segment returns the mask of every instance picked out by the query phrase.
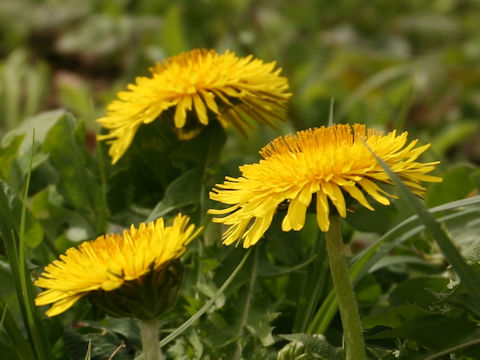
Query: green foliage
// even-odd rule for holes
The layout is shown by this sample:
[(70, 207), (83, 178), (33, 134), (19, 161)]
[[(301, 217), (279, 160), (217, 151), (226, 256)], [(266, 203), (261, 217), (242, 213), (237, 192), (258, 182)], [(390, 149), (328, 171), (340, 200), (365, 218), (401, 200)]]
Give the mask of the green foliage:
[[(182, 259), (187, 271), (179, 299), (171, 311), (161, 317), (161, 347), (167, 359), (279, 359), (342, 359), (342, 330), (328, 267), (324, 239), (310, 213), (302, 232), (281, 232), (281, 213), (276, 216), (265, 236), (252, 251), (220, 245), (222, 228), (211, 222), (206, 210), (215, 206), (208, 199), (209, 190), (226, 176), (238, 176), (238, 166), (258, 160), (258, 150), (277, 135), (329, 123), (329, 111), (334, 122), (365, 123), (374, 128), (408, 130), (410, 137), (433, 145), (424, 155), (424, 161), (441, 161), (435, 173), (445, 181), (429, 186), (424, 203), (399, 190), (400, 197), (390, 208), (375, 204), (375, 212), (352, 204), (343, 228), (346, 242), (352, 245), (351, 274), (356, 290), (370, 359), (451, 359), (472, 360), (480, 358), (479, 324), (480, 224), (479, 72), (480, 48), (478, 1), (380, 2), (305, 0), (301, 6), (291, 1), (186, 1), (125, 0), (49, 1), (5, 0), (0, 4), (0, 357), (16, 360), (51, 359), (141, 359), (138, 325), (129, 318), (112, 319), (83, 299), (64, 314), (50, 320), (32, 301), (37, 292), (32, 283), (47, 264), (70, 247), (97, 236), (162, 216), (168, 218), (181, 211), (205, 228), (200, 238), (193, 242)], [(213, 121), (189, 141), (180, 141), (171, 129), (160, 122), (140, 126), (130, 149), (116, 165), (111, 165), (107, 144), (94, 142), (99, 129), (93, 121), (105, 113), (105, 105), (135, 77), (148, 74), (148, 67), (170, 55), (200, 47), (232, 50), (243, 56), (251, 53), (266, 61), (277, 61), (294, 94), (289, 105), (289, 122), (274, 129), (260, 128), (250, 131), (248, 140)]]
[(334, 360), (340, 360), (344, 358), (341, 350), (335, 348), (329, 344), (323, 339), (305, 334), (290, 334), (281, 336), (285, 339), (291, 341), (287, 346), (298, 344), (302, 344), (301, 348), (297, 345), (292, 355), (288, 350), (288, 356), (285, 347), (279, 354), (278, 360), (295, 360), (312, 359), (316, 358)]

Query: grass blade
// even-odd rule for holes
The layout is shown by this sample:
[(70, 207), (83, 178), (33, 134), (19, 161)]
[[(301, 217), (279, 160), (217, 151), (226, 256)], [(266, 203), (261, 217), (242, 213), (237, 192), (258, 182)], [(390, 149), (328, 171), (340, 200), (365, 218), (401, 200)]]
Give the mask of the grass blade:
[(24, 324), (35, 352), (36, 358), (40, 360), (46, 360), (53, 359), (50, 348), (39, 312), (33, 301), (34, 295), (33, 285), (29, 274), (27, 270), (25, 258), (25, 236), (26, 198), (28, 191), (31, 169), (31, 162), (33, 158), (33, 143), (32, 146), (32, 154), (30, 160), (30, 167), (27, 176), (23, 201), (21, 211), (20, 224), (18, 224), (13, 214), (6, 194), (9, 194), (12, 202), (18, 200), (8, 185), (4, 182), (0, 180), (0, 231), (3, 235), (6, 253), (10, 264), (18, 301)]
[(0, 298), (0, 311), (2, 315), (0, 326), (4, 328), (8, 337), (12, 343), (12, 347), (15, 351), (19, 359), (24, 360), (35, 360), (34, 353), (30, 343), (25, 339), (21, 331), (18, 327), (15, 321), (2, 298)]
[(410, 190), (402, 181), (399, 176), (394, 173), (383, 160), (378, 157), (369, 147), (364, 141), (367, 147), (398, 188), (399, 194), (407, 201), (409, 205), (417, 214), (425, 226), (427, 230), (431, 233), (445, 257), (455, 270), (470, 294), (473, 302), (479, 311), (480, 309), (480, 277), (467, 263), (453, 242), (445, 226), (440, 224), (421, 201)]
[[(382, 258), (391, 252), (391, 250), (413, 236), (425, 230), (425, 225), (419, 225), (420, 220), (418, 215), (413, 215), (400, 223), (378, 239), (377, 241), (362, 252), (355, 256), (350, 271), (351, 278), (354, 285)], [(323, 335), (337, 311), (337, 304), (333, 289), (332, 289), (315, 315), (307, 330), (308, 334), (318, 333)], [(445, 222), (463, 217), (479, 210), (475, 208), (471, 209), (472, 205), (480, 204), (480, 195), (472, 198), (459, 200), (445, 204), (429, 209), (429, 213), (434, 213), (464, 209), (464, 210), (443, 216), (438, 221)]]

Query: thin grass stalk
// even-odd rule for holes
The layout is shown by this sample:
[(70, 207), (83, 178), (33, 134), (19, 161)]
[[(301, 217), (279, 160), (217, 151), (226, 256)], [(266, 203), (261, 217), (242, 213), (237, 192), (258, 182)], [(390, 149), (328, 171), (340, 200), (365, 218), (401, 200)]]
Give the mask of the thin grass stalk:
[(250, 248), (245, 254), (244, 256), (232, 273), (214, 295), (206, 302), (204, 306), (200, 309), (192, 316), (174, 331), (170, 334), (160, 341), (160, 347), (164, 346), (174, 339), (187, 329), (200, 317), (205, 313), (225, 290), (230, 284), (238, 274), (248, 258), (253, 248)]
[(249, 285), (246, 296), (244, 308), (243, 308), (240, 322), (239, 327), (238, 339), (236, 343), (236, 348), (232, 360), (240, 360), (242, 356), (243, 347), (242, 342), (242, 337), (244, 329), (247, 324), (248, 320), (248, 316), (250, 312), (251, 306), (253, 302), (256, 280), (257, 280), (258, 258), (260, 249), (257, 245), (254, 250), (254, 255), (252, 267), (250, 273)]
[(298, 305), (293, 327), (293, 333), (301, 333), (305, 332), (310, 322), (311, 322), (314, 310), (318, 305), (319, 300), (325, 289), (329, 273), (325, 242), (324, 238), (318, 238), (318, 235), (312, 248), (312, 254), (315, 258), (312, 264), (310, 264), (306, 272), (301, 294), (298, 301)]

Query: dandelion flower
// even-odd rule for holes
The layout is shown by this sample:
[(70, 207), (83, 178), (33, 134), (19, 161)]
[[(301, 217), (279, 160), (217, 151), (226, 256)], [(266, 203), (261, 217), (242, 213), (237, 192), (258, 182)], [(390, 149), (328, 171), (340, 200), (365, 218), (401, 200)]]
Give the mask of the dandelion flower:
[(60, 259), (54, 261), (47, 266), (39, 279), (35, 280), (35, 285), (47, 289), (36, 297), (35, 301), (36, 305), (54, 304), (46, 313), (49, 316), (55, 316), (67, 310), (82, 297), (95, 293), (100, 296), (121, 294), (121, 290), (130, 291), (130, 296), (141, 296), (142, 291), (137, 288), (145, 285), (145, 279), (154, 278), (155, 286), (160, 287), (164, 282), (169, 280), (164, 271), (186, 251), (186, 245), (199, 233), (200, 229), (195, 230), (194, 224), (188, 224), (189, 219), (186, 215), (178, 214), (171, 225), (166, 227), (162, 218), (147, 224), (141, 223), (137, 229), (132, 225), (130, 229), (125, 231), (121, 234), (113, 234), (101, 236), (94, 240), (84, 242), (77, 248), (69, 248), (64, 255), (60, 255)]
[[(273, 126), (277, 120), (284, 121), (286, 114), (286, 102), (291, 94), (285, 92), (288, 88), (287, 79), (279, 76), (281, 69), (275, 69), (276, 62), (264, 63), (251, 55), (239, 59), (233, 52), (227, 51), (221, 55), (213, 50), (196, 49), (165, 60), (150, 69), (152, 77), (136, 77), (136, 84), (129, 84), (126, 91), (118, 92), (118, 98), (108, 105), (106, 116), (97, 120), (103, 126), (111, 132), (98, 136), (98, 140), (108, 140), (111, 145), (109, 152), (113, 163), (117, 162), (129, 147), (138, 128), (143, 124), (151, 123), (162, 116), (178, 129), (193, 128), (196, 124), (205, 125), (209, 123), (210, 115), (214, 115), (224, 127), (231, 125), (246, 136), (246, 129), (250, 126), (246, 120), (249, 118), (266, 125)], [(188, 116), (194, 112), (195, 116)]]
[(438, 162), (421, 163), (416, 160), (430, 145), (416, 147), (418, 140), (413, 140), (407, 144), (407, 131), (398, 136), (394, 130), (386, 135), (372, 129), (367, 130), (364, 125), (336, 125), (300, 131), (295, 135), (289, 135), (275, 139), (259, 152), (263, 158), (257, 163), (240, 166), (242, 176), (238, 178), (226, 177), (225, 183), (217, 185), (210, 194), (211, 199), (231, 206), (222, 210), (208, 210), (213, 215), (226, 215), (212, 220), (230, 226), (223, 235), (224, 243), (228, 245), (242, 239), (244, 248), (256, 244), (268, 228), (276, 211), (280, 204), (288, 204), (288, 209), (282, 223), (282, 231), (299, 230), (303, 228), (307, 210), (314, 194), (317, 221), (320, 229), (325, 233), (330, 227), (329, 214), (334, 208), (341, 217), (346, 217), (347, 207), (345, 197), (349, 196), (368, 209), (375, 210), (365, 195), (384, 205), (390, 204), (388, 197), (394, 197), (378, 186), (378, 183), (392, 184), (388, 175), (377, 162), (361, 139), (393, 170), (416, 195), (421, 196), (425, 191), (421, 181), (438, 182), (442, 179), (428, 174)]

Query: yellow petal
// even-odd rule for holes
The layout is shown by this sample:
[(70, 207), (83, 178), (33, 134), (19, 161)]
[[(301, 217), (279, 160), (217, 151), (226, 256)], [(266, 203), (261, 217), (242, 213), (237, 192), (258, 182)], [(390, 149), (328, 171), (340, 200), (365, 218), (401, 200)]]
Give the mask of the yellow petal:
[(216, 114), (220, 113), (219, 112), (218, 107), (214, 99), (214, 95), (212, 93), (205, 91), (201, 91), (201, 94), (207, 106), (210, 110)]
[(390, 201), (385, 197), (379, 194), (380, 188), (373, 182), (365, 178), (363, 178), (358, 182), (367, 193), (378, 202), (384, 205), (389, 205)]
[(316, 194), (316, 214), (317, 222), (321, 231), (325, 232), (328, 231), (330, 223), (329, 218), (329, 206), (327, 196), (323, 192), (321, 188)]
[(208, 125), (208, 120), (207, 111), (204, 103), (198, 94), (194, 94), (193, 96), (193, 100), (195, 109), (199, 122), (203, 124), (204, 125)]
[(174, 123), (177, 128), (181, 128), (185, 125), (186, 121), (186, 111), (191, 109), (192, 100), (191, 96), (184, 96), (179, 102), (176, 109), (174, 117)]
[(288, 207), (287, 215), (283, 218), (282, 225), (282, 231), (288, 231), (293, 230), (297, 231), (303, 228), (303, 226), (305, 223), (305, 217), (307, 210), (307, 208), (310, 203), (308, 200), (308, 204), (304, 204), (306, 199), (304, 194), (307, 190), (311, 201), (312, 197), (309, 188), (304, 188), (296, 198), (291, 201)]
[(350, 186), (343, 186), (342, 189), (343, 189), (349, 193), (351, 197), (358, 201), (361, 205), (373, 211), (374, 209), (369, 203), (362, 192), (354, 185)]
[(57, 303), (53, 304), (51, 308), (46, 311), (46, 315), (50, 317), (52, 317), (64, 312), (67, 310), (77, 302), (80, 298), (84, 296), (86, 294), (82, 293), (84, 294), (80, 294), (69, 297), (56, 302)]
[(256, 244), (264, 234), (270, 225), (274, 214), (274, 211), (261, 218), (257, 218), (252, 226), (248, 230), (245, 234), (243, 245), (244, 249)]
[(230, 245), (239, 239), (244, 233), (251, 221), (251, 219), (246, 219), (236, 223), (229, 228), (227, 230), (223, 235), (223, 244), (228, 245)]
[(345, 217), (346, 217), (346, 206), (344, 198), (342, 193), (340, 189), (335, 183), (331, 182), (327, 182), (323, 183), (321, 187), (322, 187), (324, 192), (330, 199), (340, 215), (340, 216)]

